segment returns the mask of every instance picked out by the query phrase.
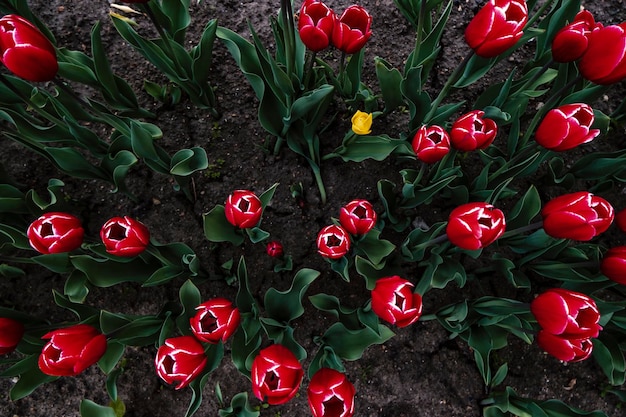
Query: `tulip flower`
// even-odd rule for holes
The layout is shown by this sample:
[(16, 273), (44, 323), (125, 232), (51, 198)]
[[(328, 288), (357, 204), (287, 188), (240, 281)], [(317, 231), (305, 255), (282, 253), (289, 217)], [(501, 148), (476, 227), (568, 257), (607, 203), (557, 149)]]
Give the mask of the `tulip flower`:
[(39, 368), (43, 373), (53, 376), (74, 376), (79, 374), (99, 360), (105, 354), (107, 347), (107, 342), (106, 338), (99, 330), (92, 326), (85, 324), (79, 324), (70, 327), (54, 330), (44, 335), (41, 339), (50, 339), (43, 348), (38, 361)]
[(579, 70), (583, 77), (594, 83), (602, 85), (607, 85), (616, 83), (626, 78), (626, 54), (623, 53), (626, 49), (626, 22), (616, 25), (612, 25), (603, 27), (591, 32), (588, 37), (589, 42), (586, 50), (578, 64)]
[(461, 151), (473, 151), (477, 149), (485, 149), (492, 143), (496, 136), (497, 132), (497, 124), (492, 119), (484, 118), (484, 111), (478, 110), (474, 110), (458, 118), (454, 123), (450, 131), (450, 139), (452, 147)]
[(570, 339), (561, 337), (542, 330), (538, 332), (536, 339), (539, 346), (548, 353), (558, 359), (567, 362), (578, 362), (586, 359), (592, 354), (593, 344), (589, 338), (577, 339)]
[(347, 8), (338, 19), (336, 19), (334, 28), (332, 32), (332, 42), (335, 47), (346, 54), (353, 54), (361, 50), (372, 34), (371, 30), (372, 16), (362, 7), (358, 5), (352, 5)]
[(354, 414), (354, 399), (356, 391), (354, 386), (347, 378), (345, 374), (330, 368), (321, 368), (315, 373), (311, 379), (307, 390), (308, 404), (314, 417), (352, 417)]
[(163, 345), (159, 347), (155, 360), (157, 374), (168, 384), (177, 384), (175, 390), (181, 389), (188, 385), (203, 371), (208, 360), (204, 352), (204, 348), (200, 342), (192, 336), (180, 336), (166, 339)]
[(377, 280), (374, 288), (371, 293), (371, 303), (372, 309), (377, 316), (386, 321), (399, 327), (405, 327), (417, 321), (421, 315), (422, 311), (422, 298), (420, 294), (413, 292), (414, 285), (407, 280), (398, 276), (392, 276), (383, 278)]
[(31, 247), (43, 254), (48, 254), (68, 252), (78, 248), (82, 244), (84, 233), (80, 220), (76, 217), (67, 213), (55, 212), (50, 212), (43, 215), (30, 224), (27, 230), (27, 234)]
[(357, 199), (350, 202), (341, 208), (339, 219), (341, 226), (350, 234), (359, 236), (367, 234), (375, 225), (377, 220), (377, 215), (370, 201)]
[(271, 257), (276, 258), (280, 258), (282, 257), (284, 253), (282, 244), (278, 241), (270, 241), (266, 246), (266, 253)]
[(585, 191), (581, 191), (556, 197), (545, 204), (541, 212), (543, 219), (543, 227), (545, 232), (552, 237), (584, 241), (588, 241), (607, 230), (613, 221), (614, 215), (613, 207), (604, 199)]
[(482, 202), (464, 204), (455, 208), (450, 214), (446, 230), (447, 237), (453, 244), (463, 249), (470, 250), (477, 250), (489, 245), (499, 238), (504, 232), (506, 227), (505, 218), (503, 212), (490, 204)]
[(610, 248), (604, 256), (601, 262), (601, 273), (611, 280), (623, 285), (626, 285), (626, 245)]
[(24, 334), (24, 325), (20, 322), (16, 320), (8, 318), (0, 317), (0, 355), (8, 354), (16, 349)]
[(360, 135), (366, 135), (371, 133), (371, 128), (373, 121), (373, 117), (372, 113), (368, 113), (357, 110), (351, 119), (352, 125), (352, 130), (355, 134)]
[(590, 128), (594, 122), (594, 114), (592, 109), (588, 104), (582, 103), (576, 103), (574, 104), (567, 104), (551, 110), (545, 116), (535, 132), (535, 138), (536, 142), (545, 148), (555, 151), (564, 151), (572, 149), (581, 144), (589, 142), (599, 135), (600, 130)]
[(548, 333), (565, 338), (577, 339), (597, 337), (602, 327), (599, 325), (600, 313), (594, 300), (585, 294), (561, 288), (553, 288), (542, 293), (531, 302), (530, 309), (541, 328)]
[(350, 238), (347, 231), (343, 227), (335, 225), (330, 225), (325, 227), (318, 233), (317, 240), (318, 253), (324, 257), (332, 259), (337, 259), (342, 257), (348, 253), (350, 249)]
[(465, 40), (478, 56), (485, 58), (491, 58), (499, 55), (513, 46), (521, 37), (523, 33), (523, 29), (528, 19), (528, 10), (525, 0), (491, 0), (484, 5), (470, 22), (465, 31)]
[(15, 75), (26, 80), (36, 82), (51, 81), (58, 72), (58, 65), (55, 48), (47, 37), (32, 23), (18, 15), (10, 14), (0, 18), (0, 61)]
[(427, 126), (423, 125), (416, 133), (412, 141), (412, 147), (418, 159), (428, 164), (432, 164), (439, 161), (450, 152), (450, 139), (448, 134), (442, 127), (434, 125), (432, 126)]
[(618, 227), (621, 231), (626, 233), (626, 209), (621, 209), (615, 216), (615, 221)]
[(129, 217), (126, 216), (122, 217), (115, 217), (108, 220), (102, 227), (100, 231), (100, 236), (107, 252), (113, 255), (123, 257), (131, 257), (139, 255), (145, 250), (149, 243), (150, 239), (150, 233), (147, 227), (139, 221)]
[(198, 340), (208, 343), (215, 344), (221, 340), (226, 341), (236, 330), (240, 322), (240, 315), (239, 311), (229, 300), (222, 298), (214, 298), (199, 305), (196, 308), (197, 313), (190, 319), (190, 325), (193, 333)]
[(259, 399), (271, 405), (277, 405), (286, 403), (295, 396), (299, 389), (303, 376), (304, 372), (300, 363), (292, 352), (284, 346), (279, 344), (273, 344), (266, 348), (262, 349), (254, 359), (251, 368), (252, 390), (255, 396)]
[(576, 15), (573, 22), (560, 29), (552, 40), (552, 56), (554, 61), (564, 63), (578, 60), (585, 52), (588, 46), (588, 38), (590, 33), (595, 30), (603, 27), (602, 23), (596, 23), (592, 14), (588, 10), (583, 10)]
[(301, 6), (298, 21), (298, 29), (300, 37), (304, 45), (310, 50), (316, 52), (323, 50), (329, 46), (335, 24), (336, 16), (332, 9), (322, 2), (317, 0), (305, 0)]
[(259, 223), (263, 210), (261, 201), (255, 194), (247, 190), (237, 190), (229, 195), (225, 204), (225, 214), (227, 221), (234, 226), (242, 229), (251, 228), (255, 226)]

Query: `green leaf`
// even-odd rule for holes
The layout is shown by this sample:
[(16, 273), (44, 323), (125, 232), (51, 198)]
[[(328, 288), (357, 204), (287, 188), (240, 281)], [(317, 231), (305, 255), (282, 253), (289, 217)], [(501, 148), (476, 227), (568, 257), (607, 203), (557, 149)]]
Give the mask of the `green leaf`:
[(99, 405), (92, 401), (87, 399), (82, 399), (80, 405), (80, 413), (81, 417), (118, 417), (112, 407)]
[(273, 288), (268, 289), (264, 298), (264, 303), (267, 316), (281, 323), (287, 324), (299, 317), (304, 313), (304, 308), (302, 305), (302, 299), (310, 284), (320, 275), (319, 271), (305, 268), (300, 270), (295, 274), (291, 287), (286, 291), (279, 291)]
[(244, 241), (244, 237), (240, 230), (231, 224), (226, 220), (224, 206), (220, 205), (217, 205), (207, 213), (203, 214), (203, 228), (205, 237), (212, 242), (229, 242), (237, 246), (241, 245)]
[(190, 149), (182, 149), (175, 153), (170, 162), (170, 174), (180, 176), (188, 176), (197, 171), (207, 169), (208, 167), (208, 159), (205, 150), (199, 147), (195, 147)]
[(21, 374), (19, 379), (11, 389), (9, 395), (9, 397), (13, 402), (29, 395), (33, 392), (40, 386), (44, 384), (55, 380), (58, 377), (50, 376), (45, 374), (35, 366)]
[(114, 369), (117, 365), (122, 357), (125, 351), (125, 346), (121, 343), (115, 341), (109, 340), (107, 343), (107, 348), (105, 353), (98, 362), (98, 364), (102, 371), (106, 374), (110, 374)]
[(616, 386), (622, 385), (626, 380), (626, 361), (622, 350), (618, 341), (606, 332), (602, 332), (598, 339), (593, 339), (593, 357), (600, 366), (607, 377), (611, 385)]
[(179, 297), (182, 307), (182, 311), (176, 320), (177, 325), (180, 331), (184, 334), (189, 334), (189, 321), (196, 313), (196, 309), (202, 302), (202, 297), (200, 292), (196, 285), (191, 280), (187, 280), (180, 288), (179, 293)]
[(404, 101), (402, 97), (401, 85), (402, 79), (402, 75), (398, 69), (394, 68), (390, 68), (390, 64), (380, 57), (375, 57), (374, 60), (376, 73), (381, 91), (383, 100), (385, 107), (385, 113), (389, 113), (399, 107), (404, 105)]
[(230, 407), (218, 410), (219, 417), (260, 417), (260, 412), (256, 410), (249, 404), (247, 392), (240, 392), (233, 397), (230, 403)]
[(382, 344), (391, 338), (394, 334), (387, 326), (379, 325), (378, 333), (373, 331), (367, 327), (357, 330), (351, 330), (347, 328), (341, 323), (335, 323), (326, 331), (322, 338), (323, 342), (331, 347), (340, 358), (351, 361), (359, 359), (367, 348), (373, 344)]

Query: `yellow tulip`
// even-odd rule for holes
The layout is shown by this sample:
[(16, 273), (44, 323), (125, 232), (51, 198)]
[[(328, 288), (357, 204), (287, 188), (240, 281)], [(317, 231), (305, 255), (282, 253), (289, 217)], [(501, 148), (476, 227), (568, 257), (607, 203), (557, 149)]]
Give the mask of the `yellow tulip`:
[(353, 116), (351, 120), (352, 124), (352, 130), (358, 135), (366, 135), (370, 133), (373, 120), (372, 113), (366, 113), (358, 110)]

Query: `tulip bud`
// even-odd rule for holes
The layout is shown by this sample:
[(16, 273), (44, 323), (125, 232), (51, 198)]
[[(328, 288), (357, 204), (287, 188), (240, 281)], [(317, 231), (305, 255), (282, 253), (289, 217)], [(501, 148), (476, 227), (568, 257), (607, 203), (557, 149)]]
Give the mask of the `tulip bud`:
[(332, 34), (332, 42), (335, 47), (346, 54), (353, 54), (361, 50), (372, 34), (371, 30), (372, 16), (362, 7), (358, 5), (353, 5), (348, 7), (336, 21)]
[(584, 294), (561, 288), (553, 288), (542, 293), (531, 302), (530, 309), (536, 320), (543, 330), (551, 334), (570, 339), (579, 339), (593, 337), (597, 337), (602, 327), (599, 324), (600, 314), (595, 302), (592, 298)]
[(255, 194), (250, 191), (244, 190), (237, 190), (229, 195), (225, 204), (225, 214), (227, 221), (234, 226), (242, 229), (251, 228), (255, 226), (259, 223), (263, 210), (261, 201)]
[(295, 396), (299, 389), (304, 373), (300, 363), (292, 352), (284, 346), (279, 344), (275, 344), (261, 350), (257, 356), (253, 360), (251, 369), (252, 391), (257, 398), (271, 405), (277, 405), (286, 403)]
[(334, 225), (330, 225), (323, 228), (318, 234), (317, 239), (318, 253), (324, 257), (332, 259), (337, 259), (342, 257), (348, 253), (350, 248), (350, 238), (346, 230), (340, 226)]
[(30, 224), (27, 230), (27, 234), (30, 244), (34, 249), (43, 254), (47, 254), (69, 252), (77, 248), (82, 244), (84, 233), (80, 220), (76, 217), (67, 213), (55, 212), (50, 212), (43, 215)]
[(623, 53), (626, 48), (626, 22), (616, 25), (612, 25), (603, 27), (593, 31), (588, 35), (589, 42), (586, 50), (578, 64), (578, 68), (583, 77), (594, 83), (602, 85), (607, 85), (616, 83), (626, 78), (626, 54)]
[(604, 26), (600, 23), (596, 23), (593, 16), (589, 11), (583, 10), (576, 15), (573, 22), (560, 29), (555, 36), (552, 42), (552, 54), (554, 61), (563, 63), (575, 61), (581, 57), (585, 52), (588, 46), (588, 37), (591, 32)]
[(478, 56), (485, 58), (491, 58), (499, 55), (513, 46), (521, 37), (523, 33), (523, 29), (528, 19), (528, 12), (526, 2), (522, 0), (491, 0), (484, 5), (470, 22), (467, 27), (465, 33), (465, 40)]
[(482, 202), (464, 204), (456, 208), (450, 213), (446, 231), (447, 236), (451, 243), (463, 249), (470, 250), (477, 250), (489, 245), (499, 238), (504, 232), (506, 227), (505, 218), (503, 212), (490, 204)]
[(79, 374), (96, 362), (103, 356), (107, 348), (107, 341), (105, 336), (92, 326), (85, 324), (79, 324), (73, 326), (52, 331), (44, 335), (41, 339), (50, 339), (48, 343), (44, 346), (38, 360), (38, 364), (41, 371), (47, 375), (56, 376), (74, 376)]
[(16, 320), (8, 318), (0, 317), (0, 355), (7, 354), (15, 350), (22, 338), (25, 330), (23, 324)]
[(0, 61), (15, 75), (28, 81), (39, 82), (52, 80), (58, 72), (58, 65), (55, 48), (45, 35), (33, 24), (20, 16), (11, 14), (0, 17)]
[(497, 132), (497, 124), (492, 119), (484, 118), (484, 111), (478, 110), (474, 110), (458, 118), (452, 126), (450, 133), (450, 140), (453, 147), (461, 151), (473, 151), (477, 149), (485, 149), (492, 143), (496, 136)]
[(626, 246), (620, 246), (609, 249), (601, 261), (601, 271), (607, 278), (622, 285), (626, 285)]
[(535, 132), (535, 138), (536, 142), (545, 148), (555, 151), (564, 151), (572, 149), (581, 144), (589, 142), (599, 135), (600, 130), (590, 128), (594, 122), (594, 114), (592, 108), (588, 105), (584, 103), (578, 103), (576, 104), (567, 104), (551, 110), (547, 113)]
[(353, 235), (359, 236), (367, 234), (375, 225), (377, 220), (377, 215), (371, 203), (366, 200), (353, 200), (341, 208), (339, 219), (342, 227), (349, 233)]
[(163, 345), (159, 347), (155, 360), (155, 364), (157, 373), (167, 384), (179, 384), (174, 388), (177, 390), (183, 388), (188, 385), (203, 371), (208, 360), (205, 354), (203, 345), (192, 336), (180, 336), (166, 339)]
[(422, 298), (420, 294), (413, 292), (414, 285), (407, 280), (398, 276), (392, 276), (378, 279), (374, 288), (371, 293), (371, 300), (372, 309), (377, 316), (386, 321), (399, 327), (405, 327), (417, 321), (421, 315), (422, 311)]
[(584, 241), (588, 241), (607, 230), (613, 221), (614, 216), (613, 207), (604, 199), (584, 191), (558, 196), (545, 204), (541, 212), (543, 219), (543, 227), (545, 232), (552, 237)]
[(115, 217), (108, 220), (102, 227), (100, 231), (100, 236), (107, 252), (113, 255), (123, 257), (131, 257), (139, 255), (145, 250), (149, 243), (150, 239), (150, 233), (147, 227), (142, 223), (130, 217), (125, 216), (123, 217)]
[(450, 141), (448, 133), (441, 126), (422, 126), (415, 135), (412, 142), (412, 147), (418, 159), (428, 164), (432, 164), (439, 161), (450, 152)]
[(371, 128), (373, 121), (373, 117), (372, 113), (368, 113), (357, 110), (351, 119), (352, 125), (352, 130), (355, 134), (360, 135), (366, 135), (371, 133)]
[(308, 403), (314, 417), (327, 417), (332, 415), (334, 417), (352, 417), (354, 413), (354, 399), (356, 391), (354, 386), (347, 378), (345, 374), (330, 368), (321, 368), (315, 373), (311, 379), (307, 391)]
[(276, 258), (280, 258), (282, 257), (284, 253), (282, 244), (278, 241), (270, 241), (266, 246), (266, 253), (271, 257)]
[(220, 340), (225, 341), (235, 332), (240, 322), (240, 315), (239, 311), (229, 300), (221, 298), (216, 298), (205, 302), (196, 307), (197, 314), (190, 319), (190, 325), (193, 333), (198, 340), (213, 344), (217, 344)]
[(317, 52), (322, 50), (329, 46), (335, 24), (336, 16), (334, 12), (327, 5), (320, 1), (314, 0), (305, 0), (302, 4), (299, 15), (298, 22), (298, 29), (300, 37), (304, 45), (312, 51)]
[(558, 359), (567, 362), (578, 362), (586, 359), (592, 354), (593, 344), (589, 338), (577, 339), (570, 339), (561, 337), (542, 330), (538, 332), (536, 340), (539, 346), (548, 353)]

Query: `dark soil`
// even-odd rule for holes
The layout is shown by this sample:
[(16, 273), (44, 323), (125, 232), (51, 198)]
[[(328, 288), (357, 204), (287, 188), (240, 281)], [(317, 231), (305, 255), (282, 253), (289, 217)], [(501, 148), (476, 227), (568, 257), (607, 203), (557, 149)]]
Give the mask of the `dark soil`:
[[(295, 271), (305, 267), (321, 271), (321, 275), (308, 290), (308, 296), (322, 292), (338, 295), (347, 306), (361, 306), (368, 294), (359, 276), (346, 284), (315, 251), (316, 233), (338, 215), (341, 206), (354, 198), (369, 199), (381, 213), (383, 208), (377, 193), (377, 181), (384, 178), (399, 183), (399, 170), (414, 167), (414, 162), (392, 159), (381, 162), (339, 163), (335, 160), (323, 163), (322, 172), (330, 199), (321, 206), (314, 181), (306, 163), (287, 150), (275, 157), (267, 150), (274, 142), (257, 123), (256, 97), (223, 44), (216, 42), (212, 77), (223, 116), (219, 121), (185, 101), (172, 108), (163, 108), (142, 90), (143, 79), (164, 83), (164, 77), (120, 39), (109, 20), (109, 1), (29, 0), (32, 9), (51, 29), (60, 45), (90, 53), (89, 32), (95, 21), (102, 21), (104, 41), (115, 70), (135, 87), (144, 106), (158, 113), (155, 122), (164, 132), (161, 145), (171, 152), (195, 146), (206, 148), (211, 168), (194, 176), (194, 202), (173, 189), (172, 179), (155, 174), (141, 164), (129, 173), (130, 190), (139, 197), (137, 203), (122, 194), (113, 194), (106, 183), (72, 179), (55, 170), (48, 162), (12, 143), (3, 143), (2, 159), (9, 174), (26, 188), (44, 191), (49, 178), (61, 178), (65, 183), (64, 193), (73, 206), (71, 211), (82, 218), (88, 234), (97, 236), (100, 226), (111, 217), (121, 215), (135, 216), (149, 227), (155, 240), (163, 243), (181, 241), (194, 248), (204, 267), (217, 276), (224, 261), (245, 255), (252, 289), (260, 301), (268, 288), (288, 289)], [(345, 363), (349, 379), (356, 385), (356, 416), (419, 417), (481, 416), (480, 401), (487, 396), (471, 350), (463, 341), (453, 338), (435, 322), (419, 322), (405, 329), (395, 329), (396, 336), (383, 345), (371, 346), (359, 361)], [(509, 362), (509, 374), (502, 386), (512, 386), (520, 395), (540, 400), (555, 398), (585, 410), (601, 410), (610, 416), (622, 415), (616, 397), (600, 395), (609, 383), (593, 360), (566, 365), (545, 354), (535, 345), (529, 346), (510, 337), (510, 346), (497, 352), (496, 363)], [(285, 251), (293, 257), (294, 271), (273, 273), (274, 261), (264, 254), (264, 245), (245, 244), (242, 249), (208, 243), (202, 232), (202, 214), (222, 203), (231, 191), (244, 188), (260, 193), (276, 183), (281, 183), (264, 216), (263, 227), (284, 244)], [(7, 397), (14, 380), (0, 379), (0, 415), (8, 417), (79, 416), (80, 399), (87, 398), (104, 405), (108, 402), (103, 373), (95, 365), (79, 376), (61, 378), (40, 388), (26, 398), (13, 402)], [(161, 382), (154, 370), (155, 347), (127, 348), (125, 371), (118, 381), (119, 397), (126, 403), (127, 417), (184, 416), (192, 391), (177, 391)], [(361, 2), (374, 17), (374, 35), (366, 47), (365, 82), (376, 90), (373, 57), (380, 56), (399, 68), (413, 46), (413, 32), (391, 0), (365, 0)], [(73, 318), (52, 303), (51, 290), (63, 291), (64, 278), (42, 268), (28, 267), (26, 277), (0, 280), (0, 305), (16, 308), (57, 322)], [(221, 25), (248, 35), (248, 20), (271, 47), (268, 17), (276, 13), (280, 2), (264, 0), (218, 1), (206, 0), (193, 6), (189, 40), (193, 45), (205, 22), (216, 17)], [(161, 287), (145, 288), (130, 283), (91, 291), (86, 303), (115, 313), (154, 314), (164, 302), (177, 300), (180, 282), (175, 281)], [(431, 86), (435, 95), (452, 69), (468, 51), (461, 34), (483, 1), (456, 0)], [(260, 404), (252, 395), (249, 381), (238, 373), (228, 358), (230, 344), (220, 368), (211, 375), (198, 416), (215, 416), (220, 407), (213, 391), (218, 382), (227, 402), (238, 392), (247, 391), (254, 406)], [(426, 315), (449, 303), (485, 295), (484, 288), (495, 288), (496, 295), (529, 300), (533, 294), (519, 293), (495, 275), (461, 289), (432, 290), (424, 299)], [(321, 335), (334, 319), (318, 313), (306, 300), (307, 313), (295, 323), (297, 339), (311, 355), (315, 350), (314, 337)], [(621, 0), (584, 2), (598, 20), (608, 24), (626, 21), (626, 10)], [(261, 416), (309, 416), (304, 387), (298, 396), (287, 404), (261, 410)], [(323, 154), (335, 149), (350, 126), (350, 114), (339, 113), (334, 125), (322, 138)], [(375, 122), (374, 132), (397, 137), (405, 130), (406, 115), (395, 114)], [(236, 289), (217, 279), (199, 286), (205, 299), (220, 296), (234, 299)], [(428, 223), (444, 220), (454, 202), (443, 202), (426, 207), (418, 214)], [(303, 183), (305, 202), (301, 207), (290, 194), (290, 185)], [(403, 266), (407, 278), (416, 281), (420, 270), (412, 263)], [(153, 29), (146, 18), (138, 15), (139, 29), (147, 33)], [(617, 106), (624, 96), (606, 97), (604, 107)], [(340, 0), (327, 3), (339, 11), (352, 2)], [(508, 69), (502, 66), (492, 79), (505, 79)], [(613, 132), (616, 143), (624, 146), (623, 132)], [(489, 81), (470, 88), (470, 94), (477, 94)], [(524, 59), (514, 54), (511, 64)], [(626, 206), (624, 199), (615, 208)]]

